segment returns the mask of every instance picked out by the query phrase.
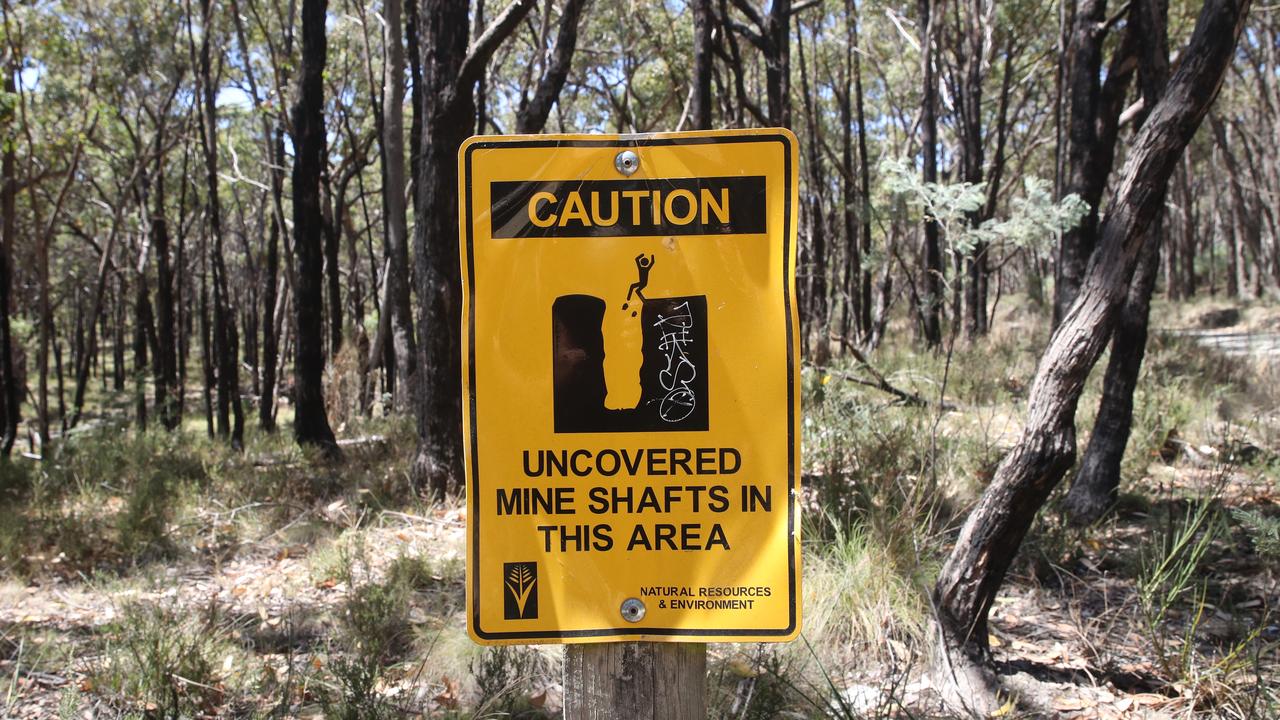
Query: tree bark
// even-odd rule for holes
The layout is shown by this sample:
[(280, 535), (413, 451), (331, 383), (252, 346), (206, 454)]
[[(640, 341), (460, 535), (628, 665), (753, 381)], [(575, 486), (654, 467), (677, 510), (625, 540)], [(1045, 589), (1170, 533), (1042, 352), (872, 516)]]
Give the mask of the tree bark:
[(994, 679), (989, 669), (988, 614), (1011, 563), (1038, 510), (1072, 464), (1076, 452), (1074, 416), (1084, 382), (1103, 349), (1137, 264), (1147, 229), (1161, 209), (1169, 177), (1217, 93), (1246, 16), (1249, 0), (1207, 0), (1179, 67), (1136, 138), (1103, 222), (1097, 251), (1091, 259), (1079, 294), (1050, 340), (1029, 393), (1026, 423), (1019, 440), (999, 464), (993, 479), (962, 527), (954, 549), (941, 570), (933, 595), (940, 647), (934, 677), (950, 704), (971, 714), (988, 713), (998, 708)]
[[(157, 159), (155, 174), (155, 194), (150, 227), (153, 246), (156, 254), (157, 268), (156, 309), (158, 338), (157, 355), (154, 359), (155, 371), (155, 404), (161, 423), (166, 429), (175, 430), (181, 422), (181, 408), (178, 401), (177, 364), (177, 347), (174, 308), (174, 287), (169, 235), (165, 205), (165, 191), (166, 187), (163, 155)], [(156, 146), (161, 147), (164, 141), (157, 139)], [(162, 126), (157, 132), (163, 132)]]
[[(1134, 395), (1142, 365), (1148, 333), (1149, 307), (1159, 269), (1160, 245), (1164, 242), (1159, 210), (1141, 246), (1140, 258), (1113, 332), (1112, 348), (1104, 379), (1103, 393), (1094, 427), (1079, 470), (1064, 503), (1064, 508), (1073, 523), (1081, 525), (1094, 522), (1114, 505), (1120, 482), (1121, 463), (1131, 431)], [(1167, 0), (1135, 0), (1129, 16), (1138, 40), (1140, 58), (1139, 77), (1144, 107), (1156, 107), (1169, 77), (1167, 26)]]
[(1109, 28), (1106, 18), (1106, 0), (1085, 0), (1077, 11), (1067, 55), (1068, 115), (1064, 175), (1060, 198), (1075, 193), (1088, 204), (1089, 211), (1077, 226), (1063, 233), (1059, 243), (1054, 292), (1054, 324), (1059, 323), (1078, 291), (1088, 262), (1097, 243), (1100, 202), (1112, 168), (1119, 119), (1132, 75), (1135, 40), (1131, 23), (1114, 53), (1104, 82), (1100, 80), (1104, 44)]
[(461, 354), (461, 282), (458, 252), (459, 230), (457, 211), (458, 151), (474, 124), (474, 84), (488, 58), (533, 6), (533, 0), (517, 0), (497, 17), (468, 53), (468, 0), (424, 0), (418, 13), (424, 62), (422, 93), (414, 112), (421, 117), (421, 158), (415, 170), (416, 222), (414, 234), (415, 270), (418, 304), (418, 326), (422, 331), (418, 361), (420, 370), (415, 402), (419, 444), (411, 473), (415, 483), (440, 497), (458, 488), (462, 480)]
[(532, 97), (526, 101), (523, 97), (517, 112), (517, 134), (534, 134), (542, 132), (553, 105), (557, 101), (568, 76), (576, 46), (580, 16), (586, 0), (565, 0), (559, 21), (554, 50), (550, 60), (547, 64)]
[(216, 414), (218, 435), (229, 439), (232, 446), (238, 449), (243, 447), (241, 399), (239, 393), (238, 355), (235, 351), (234, 313), (230, 307), (229, 286), (224, 258), (222, 215), (219, 193), (217, 146), (217, 90), (214, 86), (211, 57), (214, 16), (210, 0), (201, 0), (202, 34), (198, 61), (202, 105), (201, 114), (201, 137), (205, 158), (207, 202), (209, 231), (213, 241), (212, 254), (212, 350), (216, 360)]
[(294, 437), (300, 445), (318, 447), (328, 458), (335, 459), (341, 455), (327, 417), (322, 386), (322, 378), (325, 362), (323, 316), (323, 237), (320, 179), (324, 166), (325, 131), (323, 113), (324, 97), (323, 76), (326, 59), (325, 19), (328, 0), (303, 0), (301, 8), (301, 33), (302, 59), (298, 73), (298, 91), (292, 114), (295, 154), (292, 178), (294, 228), (294, 252), (296, 256), (295, 325), (297, 329), (294, 386)]
[(810, 243), (811, 259), (810, 266), (810, 279), (807, 285), (809, 296), (802, 304), (808, 311), (808, 334), (817, 334), (812, 339), (802, 332), (803, 341), (816, 343), (813, 347), (815, 362), (824, 366), (829, 358), (827, 291), (827, 252), (823, 194), (825, 182), (823, 163), (819, 149), (822, 143), (818, 120), (815, 113), (803, 43), (803, 26), (799, 26), (797, 34), (797, 49), (799, 54), (801, 87), (805, 115), (809, 177), (808, 187)]
[[(922, 178), (925, 183), (937, 183), (937, 130), (936, 103), (937, 85), (933, 54), (934, 20), (932, 16), (933, 0), (918, 0), (919, 24), (923, 80), (920, 125), (923, 169)], [(920, 312), (923, 321), (922, 332), (926, 345), (932, 349), (941, 345), (941, 308), (943, 300), (943, 268), (937, 220), (926, 218), (923, 225), (921, 256), (923, 281)]]
[[(16, 198), (17, 192), (16, 153), (13, 141), (6, 141), (0, 161), (0, 232), (0, 456), (8, 458), (16, 439), (17, 427), (20, 421), (20, 397), (14, 360), (11, 318), (12, 249), (16, 240)], [(4, 81), (5, 92), (11, 98), (16, 90), (14, 78), (17, 73), (17, 59), (10, 50)], [(10, 103), (0, 109), (0, 124), (6, 131), (13, 126), (14, 112)], [(8, 1), (4, 1), (5, 21), (8, 26)], [(11, 137), (12, 133), (6, 132), (6, 138)]]
[(387, 301), (380, 311), (390, 315), (394, 360), (394, 407), (399, 411), (408, 411), (414, 390), (417, 356), (410, 298), (407, 212), (405, 198), (406, 181), (404, 136), (405, 56), (402, 35), (401, 0), (387, 0), (384, 9), (386, 23), (385, 40), (387, 56), (384, 84), (384, 154), (386, 166), (386, 178), (383, 193), (388, 232)]
[(694, 25), (692, 106), (690, 112), (692, 128), (696, 130), (708, 130), (712, 128), (712, 78), (713, 60), (712, 56), (713, 28), (714, 19), (711, 7), (711, 0), (692, 0)]
[(859, 243), (857, 224), (858, 210), (858, 193), (855, 183), (855, 174), (853, 158), (852, 101), (850, 94), (854, 49), (857, 44), (857, 17), (853, 0), (845, 0), (845, 11), (848, 34), (841, 71), (840, 86), (836, 90), (841, 132), (841, 193), (844, 242), (844, 260), (841, 288), (844, 299), (842, 306), (840, 329), (841, 335), (846, 338), (851, 337), (856, 323), (861, 336), (861, 249)]

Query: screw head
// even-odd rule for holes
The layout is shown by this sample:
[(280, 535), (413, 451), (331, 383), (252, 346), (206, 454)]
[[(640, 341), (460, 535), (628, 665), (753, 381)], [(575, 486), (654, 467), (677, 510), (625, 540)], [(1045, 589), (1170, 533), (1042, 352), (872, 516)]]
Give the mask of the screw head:
[(628, 598), (621, 603), (620, 612), (623, 619), (629, 622), (634, 623), (643, 619), (646, 613), (646, 608), (643, 602), (636, 598)]
[(625, 176), (632, 176), (638, 169), (640, 164), (640, 160), (637, 154), (630, 150), (624, 150), (615, 156), (615, 167), (618, 172)]

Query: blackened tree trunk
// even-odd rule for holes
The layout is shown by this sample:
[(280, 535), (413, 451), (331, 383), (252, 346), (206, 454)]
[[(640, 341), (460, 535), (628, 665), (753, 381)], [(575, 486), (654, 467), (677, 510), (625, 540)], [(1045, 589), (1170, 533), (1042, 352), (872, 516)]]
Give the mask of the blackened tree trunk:
[[(951, 45), (954, 59), (953, 84), (956, 98), (960, 170), (962, 181), (976, 185), (984, 182), (985, 166), (982, 99), (988, 61), (988, 35), (994, 19), (987, 16), (981, 4), (970, 3), (963, 12), (955, 12), (956, 35)], [(963, 288), (964, 327), (966, 336), (971, 340), (987, 334), (987, 244), (979, 239), (970, 253), (960, 259), (966, 278)], [(988, 204), (967, 214), (967, 221), (971, 227), (978, 227), (988, 218), (985, 214)]]
[(383, 194), (385, 212), (387, 216), (388, 254), (385, 301), (381, 311), (390, 315), (394, 362), (394, 407), (403, 412), (409, 409), (415, 381), (417, 354), (412, 315), (409, 278), (408, 233), (405, 193), (406, 184), (404, 134), (405, 58), (401, 27), (401, 0), (387, 0), (384, 7), (386, 18), (385, 40), (387, 56), (384, 87), (384, 157), (386, 176)]
[[(1121, 463), (1131, 431), (1134, 395), (1142, 365), (1148, 333), (1149, 306), (1159, 269), (1160, 247), (1163, 241), (1161, 220), (1158, 212), (1143, 243), (1139, 261), (1113, 332), (1112, 348), (1104, 379), (1103, 394), (1092, 433), (1080, 466), (1064, 504), (1066, 512), (1074, 524), (1089, 524), (1101, 517), (1115, 502), (1120, 482)], [(1167, 0), (1136, 0), (1129, 15), (1140, 49), (1139, 79), (1144, 107), (1156, 107), (1168, 81)]]
[(534, 134), (542, 132), (553, 106), (558, 99), (567, 78), (576, 46), (580, 16), (586, 0), (565, 0), (559, 21), (554, 50), (531, 99), (521, 98), (521, 104), (517, 111), (517, 133)]
[(854, 50), (857, 44), (857, 20), (853, 0), (845, 0), (847, 33), (839, 86), (836, 90), (841, 128), (841, 185), (842, 215), (844, 238), (844, 261), (841, 285), (844, 297), (839, 331), (846, 338), (851, 337), (855, 323), (860, 323), (861, 313), (861, 256), (857, 226), (857, 193), (853, 160), (852, 102), (850, 91)]
[(140, 262), (135, 299), (135, 314), (133, 346), (134, 363), (135, 411), (139, 431), (145, 431), (147, 426), (147, 406), (145, 383), (148, 359), (147, 327), (153, 325), (152, 311), (144, 261)]
[[(12, 250), (16, 239), (16, 220), (15, 215), (17, 187), (15, 146), (13, 142), (6, 140), (0, 165), (0, 238), (0, 456), (8, 458), (16, 439), (17, 426), (20, 421), (20, 396), (15, 367), (10, 313), (11, 307)], [(5, 132), (5, 138), (11, 137), (14, 113), (12, 104), (6, 103), (0, 110), (0, 126)], [(4, 87), (9, 98), (15, 93), (16, 58), (10, 57), (5, 72)], [(5, 2), (6, 20), (9, 3)]]
[[(870, 162), (868, 154), (864, 96), (860, 59), (861, 53), (858, 38), (858, 10), (853, 0), (849, 0), (852, 46), (859, 51), (853, 53), (853, 71), (855, 105), (858, 128), (858, 148), (860, 191), (858, 210), (861, 228), (861, 249), (860, 256), (864, 258), (871, 254), (872, 246), (871, 227)], [(864, 343), (869, 342), (872, 332), (872, 270), (868, 267), (862, 270), (860, 307), (861, 311), (859, 326)]]
[(707, 130), (712, 128), (712, 48), (713, 16), (710, 0), (693, 0), (694, 38), (693, 48), (694, 56), (692, 99), (690, 115), (693, 129), (700, 130)]
[(297, 98), (292, 111), (295, 157), (292, 175), (294, 230), (294, 252), (296, 256), (295, 316), (297, 329), (294, 392), (295, 417), (294, 426), (295, 438), (300, 445), (318, 447), (332, 459), (341, 455), (327, 418), (321, 379), (325, 364), (323, 316), (323, 237), (320, 179), (324, 166), (325, 131), (323, 113), (323, 76), (326, 59), (325, 21), (327, 0), (303, 0), (301, 11), (302, 58), (298, 74), (299, 82)]
[[(920, 123), (923, 168), (921, 177), (925, 183), (937, 183), (937, 128), (936, 107), (937, 83), (933, 56), (934, 34), (932, 11), (933, 0), (919, 0), (919, 22), (923, 80)], [(923, 284), (919, 314), (922, 319), (922, 334), (927, 346), (933, 348), (941, 345), (941, 310), (943, 299), (943, 271), (938, 221), (926, 217), (923, 228), (921, 253)]]
[(457, 488), (462, 481), (461, 352), (461, 282), (458, 249), (459, 228), (457, 215), (458, 151), (474, 124), (474, 84), (493, 50), (507, 37), (533, 6), (533, 0), (515, 0), (476, 41), (468, 55), (468, 0), (424, 0), (417, 15), (424, 63), (422, 92), (413, 112), (421, 117), (421, 157), (414, 171), (417, 196), (414, 240), (419, 329), (423, 331), (419, 349), (419, 376), (415, 404), (420, 442), (411, 473), (416, 484), (441, 496)]
[(790, 93), (790, 66), (789, 61), (792, 0), (774, 0), (770, 2), (766, 13), (762, 13), (747, 0), (732, 0), (733, 4), (751, 21), (752, 28), (730, 22), (727, 13), (722, 11), (722, 16), (735, 32), (745, 38), (761, 52), (765, 62), (767, 118), (761, 118), (759, 108), (749, 101), (743, 87), (741, 65), (735, 40), (730, 37), (731, 62), (739, 101), (759, 119), (767, 120), (770, 125), (789, 128), (791, 124)]
[(1059, 242), (1054, 301), (1054, 324), (1059, 322), (1073, 301), (1098, 238), (1099, 207), (1113, 163), (1120, 116), (1135, 62), (1135, 39), (1131, 23), (1114, 53), (1104, 82), (1100, 80), (1104, 42), (1110, 26), (1106, 21), (1106, 0), (1084, 0), (1077, 10), (1068, 50), (1067, 86), (1068, 120), (1063, 181), (1060, 196), (1076, 194), (1088, 204), (1089, 211), (1076, 227), (1063, 233)]
[[(284, 148), (284, 115), (265, 111), (259, 92), (241, 12), (238, 0), (231, 0), (230, 7), (254, 109), (261, 119), (263, 151), (270, 159), (270, 217), (265, 252), (265, 266), (262, 278), (262, 308), (261, 385), (259, 389), (259, 424), (266, 433), (275, 432), (275, 400), (279, 355), (275, 317), (278, 291), (279, 264), (279, 243), (284, 227), (283, 192), (285, 159)], [(285, 21), (283, 51), (284, 57), (291, 57), (293, 44), (293, 3), (290, 3), (288, 17)], [(278, 68), (277, 82), (285, 83), (287, 79), (284, 68)], [(249, 343), (253, 342), (255, 334), (252, 330), (248, 333)], [(270, 118), (273, 114), (276, 118), (274, 124)]]
[[(156, 162), (155, 181), (155, 194), (150, 227), (152, 242), (156, 254), (157, 268), (156, 309), (158, 340), (154, 362), (155, 368), (154, 389), (156, 409), (162, 426), (170, 430), (176, 429), (181, 421), (181, 409), (178, 396), (177, 365), (177, 348), (174, 307), (174, 285), (169, 234), (165, 206), (165, 185), (164, 160), (162, 155)], [(163, 147), (163, 140), (157, 140), (156, 147)]]
[(200, 88), (202, 92), (201, 137), (205, 158), (208, 222), (212, 245), (211, 267), (212, 273), (212, 339), (216, 368), (216, 413), (218, 434), (229, 439), (234, 448), (243, 446), (241, 400), (239, 395), (238, 358), (234, 348), (235, 320), (229, 297), (229, 284), (224, 259), (222, 216), (220, 203), (217, 149), (217, 115), (216, 100), (217, 90), (214, 86), (211, 54), (212, 50), (214, 17), (210, 0), (201, 0), (202, 36), (199, 55)]
[(1050, 339), (1029, 394), (1026, 424), (1018, 441), (1000, 463), (991, 482), (962, 527), (953, 550), (943, 566), (933, 592), (940, 640), (934, 677), (949, 703), (970, 713), (987, 714), (998, 708), (995, 681), (990, 671), (987, 618), (1006, 573), (1024, 537), (1050, 493), (1071, 466), (1075, 455), (1075, 410), (1087, 376), (1104, 348), (1139, 260), (1146, 231), (1161, 210), (1169, 178), (1216, 95), (1246, 17), (1249, 0), (1207, 0), (1179, 66), (1135, 140), (1100, 231), (1100, 241), (1075, 301)]
[(279, 264), (279, 244), (281, 236), (285, 229), (282, 225), (282, 214), (284, 146), (284, 130), (278, 124), (274, 130), (271, 144), (273, 163), (271, 178), (272, 210), (265, 254), (265, 265), (263, 282), (262, 325), (262, 381), (259, 411), (259, 424), (265, 432), (272, 433), (276, 430), (275, 405), (279, 350), (275, 315), (277, 311)]
[(209, 308), (207, 246), (207, 238), (202, 238), (199, 301), (199, 326), (201, 351), (202, 395), (208, 436), (213, 439), (216, 435), (216, 427), (214, 417), (214, 387), (216, 383), (216, 376), (213, 352), (213, 334)]
[(335, 182), (330, 178), (325, 158), (327, 153), (322, 147), (321, 154), (323, 165), (322, 184), (325, 190), (322, 194), (322, 218), (326, 316), (329, 333), (329, 357), (336, 357), (342, 346), (344, 318), (341, 302), (341, 280), (339, 258), (340, 235), (346, 183), (340, 180)]
[[(818, 121), (814, 109), (803, 42), (803, 26), (797, 31), (797, 48), (799, 53), (801, 88), (805, 115), (809, 177), (808, 185), (810, 245), (810, 279), (807, 285), (809, 296), (802, 304), (808, 311), (808, 332), (817, 336), (812, 338), (815, 362), (825, 364), (829, 356), (827, 292), (827, 253), (823, 197), (826, 179), (819, 147), (822, 142)], [(811, 341), (809, 337), (803, 336), (805, 341)]]

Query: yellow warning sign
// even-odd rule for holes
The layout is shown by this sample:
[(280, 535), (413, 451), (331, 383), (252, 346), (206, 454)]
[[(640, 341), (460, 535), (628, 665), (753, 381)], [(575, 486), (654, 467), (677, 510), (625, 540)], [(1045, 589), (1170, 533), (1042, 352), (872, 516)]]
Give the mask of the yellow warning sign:
[(467, 585), (468, 627), (473, 639), (483, 644), (633, 640), (742, 642), (792, 639), (800, 627), (798, 326), (794, 287), (797, 209), (797, 144), (789, 130), (768, 129), (623, 136), (550, 135), (471, 138), (460, 151), (461, 264), (464, 284), (463, 345), (468, 506)]

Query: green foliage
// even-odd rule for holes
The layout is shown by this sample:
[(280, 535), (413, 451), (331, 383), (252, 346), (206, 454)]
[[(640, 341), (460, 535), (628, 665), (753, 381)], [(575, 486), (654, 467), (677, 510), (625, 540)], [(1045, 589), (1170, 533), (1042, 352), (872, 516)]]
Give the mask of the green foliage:
[(529, 684), (538, 669), (538, 660), (535, 650), (516, 646), (486, 647), (481, 655), (472, 663), (471, 672), (476, 684), (478, 698), (475, 713), (475, 717), (508, 717), (532, 719), (545, 718), (546, 714), (531, 706), (528, 697)]
[(214, 605), (195, 612), (188, 608), (131, 603), (122, 608), (119, 618), (108, 627), (106, 633), (105, 659), (92, 676), (95, 686), (136, 704), (156, 717), (175, 718), (215, 712), (224, 700), (225, 689), (219, 669), (223, 658), (234, 651), (226, 625)]
[(337, 686), (337, 693), (321, 693), (321, 704), (325, 717), (334, 720), (392, 720), (403, 715), (398, 709), (384, 701), (376, 689), (383, 668), (361, 656), (350, 658), (339, 656), (332, 661), (330, 669)]
[(979, 243), (1029, 249), (1042, 254), (1055, 246), (1061, 234), (1075, 227), (1088, 212), (1088, 205), (1074, 193), (1054, 202), (1050, 183), (1040, 178), (1026, 177), (1023, 183), (1023, 194), (1010, 200), (1007, 216), (1003, 219), (988, 219), (975, 226), (972, 219), (987, 203), (987, 184), (962, 182), (952, 183), (925, 182), (913, 166), (899, 158), (885, 158), (879, 166), (882, 187), (890, 196), (903, 199), (909, 208), (939, 223), (953, 252), (971, 256)]
[(340, 546), (340, 578), (349, 590), (340, 615), (344, 642), (349, 650), (372, 665), (382, 665), (393, 660), (406, 650), (411, 638), (409, 622), (409, 595), (412, 587), (405, 582), (419, 576), (419, 571), (406, 572), (402, 570), (380, 582), (373, 581), (363, 545), (358, 541)]
[(1255, 510), (1236, 509), (1233, 513), (1233, 517), (1245, 528), (1259, 554), (1272, 561), (1280, 560), (1280, 517), (1269, 516)]

